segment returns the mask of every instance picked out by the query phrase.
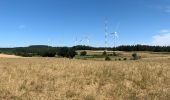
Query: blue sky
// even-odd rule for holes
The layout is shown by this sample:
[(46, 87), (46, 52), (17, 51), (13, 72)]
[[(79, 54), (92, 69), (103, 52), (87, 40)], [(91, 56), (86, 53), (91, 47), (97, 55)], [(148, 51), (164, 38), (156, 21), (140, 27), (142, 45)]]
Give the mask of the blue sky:
[[(79, 42), (76, 44), (89, 44), (95, 46), (105, 46), (104, 41), (104, 23), (106, 17), (108, 21), (108, 32), (111, 33), (115, 31), (119, 32), (118, 33), (118, 37), (116, 39), (116, 45), (137, 44), (162, 45), (170, 45), (170, 0), (0, 0), (0, 47), (13, 47), (35, 45), (67, 46), (73, 46), (75, 43), (76, 37)], [(113, 39), (110, 34), (108, 37), (108, 46), (113, 46)], [(118, 23), (120, 23), (118, 29), (116, 30)], [(89, 40), (89, 43), (87, 41), (87, 36)]]

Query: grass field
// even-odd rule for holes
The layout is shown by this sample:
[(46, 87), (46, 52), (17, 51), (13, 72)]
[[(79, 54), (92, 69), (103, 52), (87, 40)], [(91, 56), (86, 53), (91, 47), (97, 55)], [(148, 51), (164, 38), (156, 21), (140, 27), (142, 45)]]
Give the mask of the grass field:
[[(161, 54), (155, 53), (141, 52), (140, 54), (143, 58), (140, 60), (135, 61), (131, 60), (121, 61), (106, 61), (84, 60), (73, 59), (57, 58), (0, 58), (0, 100), (170, 100), (170, 58), (169, 54)], [(132, 53), (122, 53), (125, 55), (130, 56)]]

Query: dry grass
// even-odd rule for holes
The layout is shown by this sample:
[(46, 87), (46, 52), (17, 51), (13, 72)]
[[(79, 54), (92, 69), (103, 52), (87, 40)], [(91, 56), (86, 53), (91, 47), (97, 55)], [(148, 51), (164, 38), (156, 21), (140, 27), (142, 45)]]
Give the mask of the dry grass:
[(72, 99), (77, 100), (170, 100), (170, 66), (169, 59), (164, 62), (152, 61), (146, 62), (145, 60), (137, 61), (114, 61), (110, 62), (98, 61), (89, 61), (64, 59), (46, 58), (30, 58), (26, 59), (20, 58), (0, 58), (0, 100), (62, 100)]
[(19, 56), (13, 55), (1, 54), (0, 53), (0, 58), (21, 58)]

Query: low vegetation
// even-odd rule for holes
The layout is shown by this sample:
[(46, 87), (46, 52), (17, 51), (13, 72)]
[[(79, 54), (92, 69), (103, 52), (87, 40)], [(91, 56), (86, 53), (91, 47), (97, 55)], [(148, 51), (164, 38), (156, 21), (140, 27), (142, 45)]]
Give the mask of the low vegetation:
[(115, 52), (113, 52), (113, 56), (117, 56), (119, 55)]
[(123, 58), (123, 60), (127, 60), (127, 58)]
[(86, 51), (82, 51), (81, 53), (80, 51), (80, 56), (86, 56), (87, 54), (87, 52)]
[(111, 61), (111, 58), (108, 56), (106, 56), (105, 59), (105, 61)]
[(132, 59), (133, 60), (137, 60), (141, 59), (141, 56), (137, 56), (139, 55), (137, 53), (133, 53), (132, 56), (131, 60)]
[(107, 56), (107, 52), (105, 50), (102, 55), (105, 56)]

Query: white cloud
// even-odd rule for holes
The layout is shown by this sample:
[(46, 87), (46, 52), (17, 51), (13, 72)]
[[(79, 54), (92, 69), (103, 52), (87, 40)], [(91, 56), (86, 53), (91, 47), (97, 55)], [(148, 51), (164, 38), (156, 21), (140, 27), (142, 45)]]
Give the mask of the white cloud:
[(161, 29), (160, 33), (170, 33), (170, 30), (166, 29), (162, 30)]
[(161, 33), (152, 37), (153, 39), (152, 44), (155, 45), (168, 46), (170, 46), (170, 30), (162, 30), (159, 32)]

